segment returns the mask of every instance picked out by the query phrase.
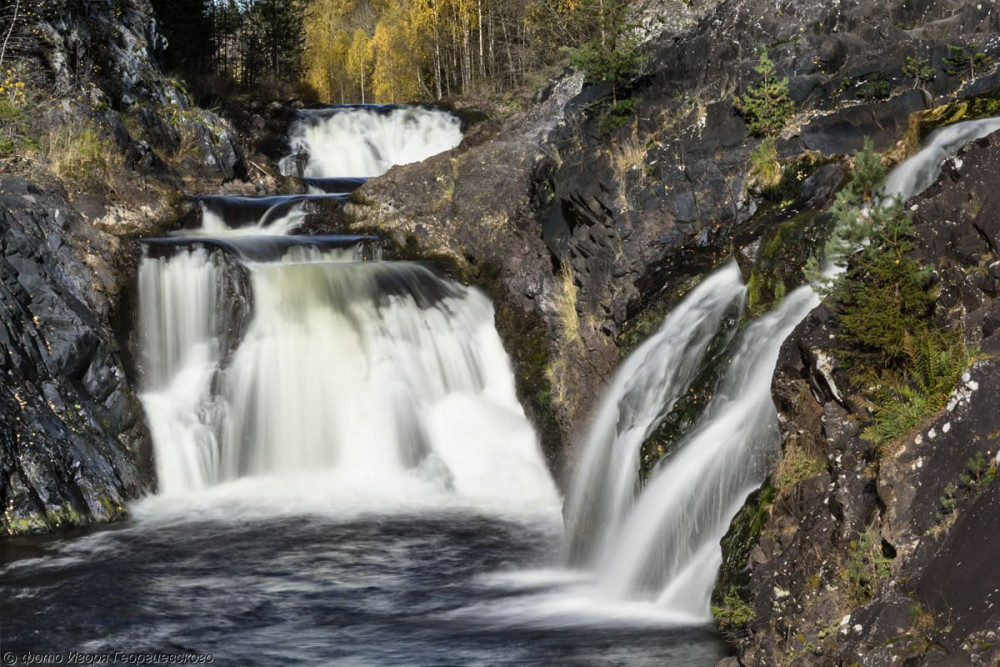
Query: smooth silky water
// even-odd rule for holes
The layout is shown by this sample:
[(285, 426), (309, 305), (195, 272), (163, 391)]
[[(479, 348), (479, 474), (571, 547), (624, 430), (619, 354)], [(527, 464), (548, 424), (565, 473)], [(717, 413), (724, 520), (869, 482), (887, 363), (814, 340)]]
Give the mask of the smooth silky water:
[[(511, 366), (493, 325), (492, 303), (478, 291), (438, 278), (419, 265), (381, 262), (369, 238), (295, 237), (308, 198), (241, 199), (204, 197), (202, 227), (171, 238), (146, 240), (138, 276), (141, 401), (154, 441), (159, 492), (130, 506), (133, 520), (123, 525), (57, 536), (0, 540), (0, 649), (16, 651), (101, 654), (115, 651), (212, 654), (217, 664), (451, 665), (711, 665), (725, 653), (714, 629), (649, 602), (606, 595), (586, 573), (557, 568), (563, 536), (562, 500), (543, 462), (536, 434), (516, 398)], [(349, 108), (303, 115), (289, 133), (295, 155), (284, 163), (313, 188), (341, 191), (398, 163), (419, 160), (459, 143), (458, 120), (436, 111), (395, 108)]]
[[(708, 621), (708, 600), (720, 560), (719, 541), (735, 511), (766, 474), (779, 442), (769, 384), (781, 342), (817, 301), (808, 286), (794, 291), (772, 312), (738, 329), (746, 292), (732, 263), (705, 278), (616, 373), (596, 413), (567, 497), (565, 535), (561, 500), (542, 462), (536, 436), (516, 399), (510, 365), (493, 325), (492, 304), (479, 292), (442, 280), (418, 266), (380, 262), (368, 238), (290, 237), (303, 218), (303, 200), (279, 198), (234, 202), (205, 198), (203, 228), (179, 238), (146, 242), (139, 278), (144, 410), (155, 441), (160, 492), (131, 506), (131, 523), (77, 534), (0, 541), (0, 648), (14, 652), (210, 652), (220, 664), (439, 665), (712, 665), (725, 651)], [(339, 193), (399, 162), (421, 159), (459, 142), (457, 120), (429, 110), (360, 107), (304, 114), (290, 132), (294, 153), (282, 166), (318, 191)], [(722, 367), (700, 416), (643, 483), (638, 476), (638, 449), (709, 363)], [(1000, 128), (994, 118), (945, 128), (932, 136), (927, 147), (888, 176), (886, 195), (912, 197), (935, 179), (942, 162), (965, 142)]]

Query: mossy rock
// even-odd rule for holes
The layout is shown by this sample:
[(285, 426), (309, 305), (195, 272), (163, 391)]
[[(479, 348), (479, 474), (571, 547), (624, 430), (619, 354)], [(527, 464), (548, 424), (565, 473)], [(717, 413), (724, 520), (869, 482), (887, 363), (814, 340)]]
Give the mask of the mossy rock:
[(832, 225), (832, 216), (814, 211), (807, 211), (800, 213), (793, 213), (786, 219), (776, 221), (764, 234), (760, 241), (761, 245), (758, 256), (751, 270), (747, 283), (748, 294), (747, 317), (756, 317), (771, 309), (781, 302), (786, 294), (804, 282), (803, 268), (810, 257), (829, 235)]
[(959, 100), (916, 114), (911, 118), (910, 127), (907, 134), (906, 142), (915, 146), (921, 145), (929, 134), (939, 128), (960, 122), (988, 118), (1000, 115), (1000, 90), (994, 90), (979, 96), (964, 100)]
[(677, 446), (690, 431), (713, 398), (719, 382), (723, 376), (735, 351), (734, 345), (740, 321), (740, 309), (735, 304), (723, 320), (722, 325), (709, 344), (697, 375), (690, 384), (686, 393), (678, 399), (647, 439), (643, 443), (640, 450), (640, 478), (646, 480), (656, 465), (665, 458), (670, 456), (677, 450)]
[(776, 492), (768, 481), (763, 486), (751, 494), (738, 513), (732, 520), (728, 531), (721, 541), (723, 560), (712, 596), (712, 605), (723, 606), (726, 594), (735, 594), (745, 601), (749, 600), (749, 560), (752, 549), (758, 544), (760, 536), (767, 523)]

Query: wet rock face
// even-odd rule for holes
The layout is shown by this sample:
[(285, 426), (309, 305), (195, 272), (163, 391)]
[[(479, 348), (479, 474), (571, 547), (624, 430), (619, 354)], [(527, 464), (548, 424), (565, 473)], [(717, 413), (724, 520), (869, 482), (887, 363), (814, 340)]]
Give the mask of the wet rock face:
[[(803, 474), (789, 478), (780, 468), (775, 478), (778, 488), (768, 523), (749, 556), (747, 589), (756, 614), (739, 644), (744, 665), (796, 664), (789, 656), (815, 664), (883, 665), (906, 659), (906, 664), (997, 664), (1000, 659), (1000, 579), (994, 564), (1000, 545), (997, 520), (1000, 486), (988, 469), (1000, 461), (1000, 415), (994, 407), (1000, 387), (1000, 362), (994, 356), (977, 362), (961, 379), (946, 409), (912, 434), (878, 452), (858, 434), (869, 414), (837, 360), (846, 347), (833, 314), (825, 305), (812, 313), (784, 345), (772, 387), (783, 434), (785, 465), (798, 460)], [(1000, 232), (1000, 208), (987, 204), (1000, 188), (1000, 132), (968, 145), (948, 164), (937, 183), (908, 204), (915, 218), (915, 256), (933, 268), (939, 296), (933, 317), (964, 330), (967, 342), (993, 354), (1000, 348), (995, 312), (1000, 289), (995, 273), (1000, 257), (993, 247)], [(873, 579), (870, 594), (859, 599), (852, 589), (851, 568), (872, 558), (885, 558), (885, 571)], [(869, 555), (861, 559), (858, 544), (867, 527), (871, 536)], [(819, 465), (801, 465), (807, 458)]]
[(0, 191), (0, 376), (0, 534), (18, 534), (123, 517), (125, 501), (153, 487), (151, 443), (141, 420), (141, 406), (128, 383), (111, 322), (123, 278), (132, 267), (119, 265), (113, 253), (117, 242), (87, 225), (66, 201), (19, 180), (5, 177)]

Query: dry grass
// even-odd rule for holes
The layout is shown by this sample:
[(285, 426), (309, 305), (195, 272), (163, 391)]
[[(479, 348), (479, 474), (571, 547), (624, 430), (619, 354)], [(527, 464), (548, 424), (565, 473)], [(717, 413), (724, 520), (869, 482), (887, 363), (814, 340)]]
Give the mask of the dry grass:
[[(644, 168), (647, 155), (647, 148), (645, 143), (639, 139), (637, 132), (634, 129), (630, 138), (612, 147), (610, 154), (611, 165), (619, 190), (618, 195), (619, 203), (623, 210), (628, 210), (630, 206), (629, 199), (632, 193), (645, 182), (645, 173)], [(634, 170), (637, 174), (633, 175)]]
[(774, 188), (781, 182), (782, 174), (782, 168), (778, 158), (774, 137), (767, 137), (750, 153), (751, 166), (748, 183), (748, 187), (757, 191), (761, 192)]
[(567, 390), (570, 380), (568, 358), (583, 347), (583, 341), (580, 332), (580, 322), (577, 310), (577, 299), (578, 289), (575, 283), (572, 268), (568, 260), (562, 263), (558, 285), (559, 291), (555, 301), (562, 334), (558, 351), (546, 370), (546, 374), (552, 389), (552, 404), (556, 406), (565, 405), (567, 398)]
[(826, 473), (828, 468), (826, 462), (820, 457), (807, 452), (801, 444), (793, 439), (786, 443), (783, 454), (774, 473), (774, 487), (780, 490), (787, 489), (800, 482)]
[(93, 128), (65, 124), (57, 128), (50, 130), (46, 147), (47, 164), (50, 172), (71, 185), (81, 188), (97, 187), (104, 188), (122, 165), (122, 158)]

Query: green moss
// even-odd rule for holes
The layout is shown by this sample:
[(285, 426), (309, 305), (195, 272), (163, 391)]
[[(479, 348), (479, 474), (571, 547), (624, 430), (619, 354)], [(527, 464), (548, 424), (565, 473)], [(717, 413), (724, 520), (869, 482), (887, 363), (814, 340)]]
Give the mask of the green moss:
[(910, 127), (906, 140), (908, 144), (921, 145), (928, 134), (936, 129), (962, 121), (974, 120), (992, 117), (1000, 115), (1000, 88), (967, 100), (960, 100), (916, 114), (911, 120)]
[(68, 505), (64, 505), (53, 509), (46, 509), (45, 515), (49, 525), (53, 528), (62, 528), (72, 526), (80, 526), (85, 525), (90, 522), (89, 518), (85, 517), (78, 513), (75, 509)]
[(127, 513), (122, 506), (114, 502), (107, 495), (103, 495), (98, 498), (98, 501), (105, 513), (106, 518), (113, 520), (114, 519), (121, 519), (126, 517)]
[(721, 605), (711, 605), (711, 612), (716, 623), (723, 632), (735, 634), (756, 617), (756, 612), (748, 603), (739, 596), (734, 588), (725, 596)]
[(639, 315), (627, 323), (617, 340), (619, 357), (623, 359), (633, 352), (639, 345), (657, 331), (667, 314), (668, 308), (664, 303), (644, 310)]
[(50, 527), (43, 516), (39, 514), (33, 514), (27, 517), (21, 518), (13, 518), (8, 511), (3, 518), (3, 525), (7, 534), (12, 536), (23, 535), (46, 532)]
[(691, 430), (715, 395), (716, 387), (724, 374), (732, 357), (734, 339), (740, 323), (740, 307), (733, 305), (722, 321), (718, 330), (709, 342), (696, 376), (692, 379), (686, 392), (677, 399), (655, 429), (640, 447), (640, 478), (646, 481), (654, 466), (664, 457), (673, 453), (677, 445)]
[[(536, 315), (523, 311), (501, 295), (493, 293), (492, 296), (495, 308), (495, 324), (514, 365), (518, 397), (539, 433), (543, 451), (550, 470), (555, 472), (563, 470), (565, 462), (562, 444), (562, 433), (557, 416), (549, 370), (551, 361), (546, 328)], [(490, 292), (495, 292), (496, 280), (482, 280), (485, 276), (480, 276), (481, 284)]]
[[(744, 505), (732, 520), (728, 531), (721, 541), (723, 561), (712, 597), (713, 613), (722, 627), (721, 615), (729, 623), (735, 624), (735, 620), (746, 617), (741, 612), (742, 607), (735, 600), (745, 603), (749, 601), (749, 563), (750, 553), (757, 544), (770, 516), (770, 510), (776, 496), (776, 489), (766, 482), (761, 488), (750, 495)], [(716, 607), (721, 609), (716, 613)]]
[(827, 224), (826, 218), (819, 218), (815, 211), (805, 211), (775, 225), (765, 232), (757, 260), (753, 267), (747, 285), (748, 293), (747, 316), (756, 317), (776, 306), (790, 289), (803, 283), (803, 267), (816, 246), (820, 244), (826, 234)]

